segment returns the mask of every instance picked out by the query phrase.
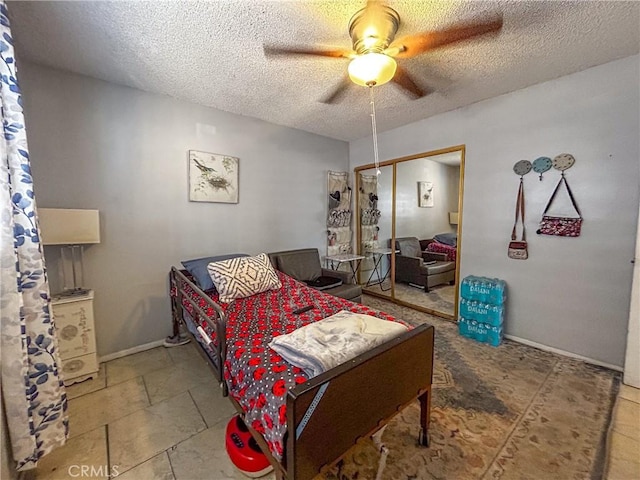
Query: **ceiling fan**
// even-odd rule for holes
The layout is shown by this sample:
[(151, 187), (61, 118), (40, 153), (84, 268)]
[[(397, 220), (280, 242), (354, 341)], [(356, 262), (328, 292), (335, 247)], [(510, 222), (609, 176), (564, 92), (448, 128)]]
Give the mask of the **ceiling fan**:
[(458, 23), (441, 30), (423, 32), (407, 36), (394, 40), (400, 23), (400, 16), (395, 10), (377, 0), (368, 0), (366, 6), (354, 14), (349, 23), (349, 32), (352, 42), (352, 50), (337, 48), (292, 47), (287, 48), (264, 46), (264, 53), (268, 56), (297, 55), (309, 55), (351, 60), (348, 67), (348, 73), (330, 94), (323, 99), (323, 103), (334, 103), (343, 96), (351, 81), (362, 86), (373, 87), (392, 81), (413, 98), (420, 98), (432, 93), (432, 89), (420, 87), (403, 67), (397, 64), (395, 58), (399, 59), (413, 57), (438, 48), (473, 39), (488, 34), (496, 34), (501, 30), (503, 23), (502, 15), (488, 16), (480, 20)]

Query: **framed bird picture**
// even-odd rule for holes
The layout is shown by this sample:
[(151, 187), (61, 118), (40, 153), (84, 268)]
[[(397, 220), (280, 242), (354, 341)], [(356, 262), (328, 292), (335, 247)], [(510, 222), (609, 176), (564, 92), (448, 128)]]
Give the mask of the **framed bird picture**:
[(189, 150), (189, 201), (199, 202), (239, 203), (239, 158), (225, 155)]

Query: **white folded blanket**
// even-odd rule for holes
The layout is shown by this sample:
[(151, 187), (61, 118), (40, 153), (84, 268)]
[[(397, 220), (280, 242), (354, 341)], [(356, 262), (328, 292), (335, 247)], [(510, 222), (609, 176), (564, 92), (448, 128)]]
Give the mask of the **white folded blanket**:
[(368, 315), (355, 313), (343, 310), (320, 321), (309, 324), (290, 333), (276, 337), (270, 341), (269, 346), (290, 363), (301, 368), (311, 377), (315, 376), (349, 360), (368, 350), (389, 340), (409, 330), (405, 325), (395, 322), (381, 319)]

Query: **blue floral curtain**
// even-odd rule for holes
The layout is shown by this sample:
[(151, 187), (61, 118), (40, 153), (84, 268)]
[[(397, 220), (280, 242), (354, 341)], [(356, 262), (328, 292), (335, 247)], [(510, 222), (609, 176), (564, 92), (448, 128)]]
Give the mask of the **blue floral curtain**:
[(17, 80), (15, 58), (6, 4), (3, 0), (0, 4), (0, 104), (3, 129), (0, 136), (0, 151), (2, 158), (0, 177), (0, 213), (1, 217), (0, 252), (0, 303), (2, 392), (14, 460), (20, 470), (34, 468), (41, 457), (65, 442), (68, 434), (67, 403), (65, 389), (58, 371), (59, 361), (54, 327), (49, 308), (50, 296), (42, 248), (39, 239), (39, 231), (20, 92)]

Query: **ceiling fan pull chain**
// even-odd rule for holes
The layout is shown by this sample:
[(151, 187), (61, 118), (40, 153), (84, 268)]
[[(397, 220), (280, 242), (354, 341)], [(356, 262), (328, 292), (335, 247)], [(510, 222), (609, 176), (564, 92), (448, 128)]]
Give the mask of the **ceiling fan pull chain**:
[(373, 85), (368, 87), (370, 92), (371, 118), (372, 128), (373, 144), (374, 160), (374, 164), (376, 168), (376, 174), (378, 178), (381, 174), (381, 171), (379, 167), (379, 160), (377, 138), (377, 130), (375, 108), (375, 103), (373, 89)]

